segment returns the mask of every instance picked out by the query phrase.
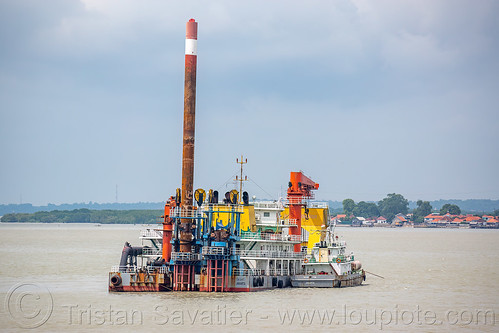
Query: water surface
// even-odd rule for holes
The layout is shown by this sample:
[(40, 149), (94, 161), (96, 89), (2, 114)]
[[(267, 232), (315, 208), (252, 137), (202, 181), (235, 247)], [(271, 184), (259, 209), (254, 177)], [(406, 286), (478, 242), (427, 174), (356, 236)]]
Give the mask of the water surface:
[(0, 224), (0, 328), (6, 331), (17, 331), (27, 327), (38, 326), (36, 331), (81, 331), (92, 330), (159, 331), (195, 331), (231, 332), (239, 330), (316, 332), (334, 329), (353, 332), (366, 331), (476, 331), (495, 332), (499, 330), (499, 230), (382, 228), (339, 228), (338, 232), (343, 238), (367, 271), (380, 275), (383, 279), (368, 274), (364, 285), (356, 288), (326, 289), (284, 289), (251, 293), (145, 293), (111, 294), (106, 290), (109, 267), (118, 264), (124, 242), (140, 245), (138, 235), (142, 226), (122, 225), (66, 224)]

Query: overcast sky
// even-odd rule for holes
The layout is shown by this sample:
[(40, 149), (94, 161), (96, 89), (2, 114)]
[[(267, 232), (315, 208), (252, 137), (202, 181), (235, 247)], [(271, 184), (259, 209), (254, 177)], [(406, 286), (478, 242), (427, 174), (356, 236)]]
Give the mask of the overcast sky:
[(242, 154), (249, 159), (244, 172), (251, 180), (245, 189), (260, 198), (277, 198), (286, 189), (290, 171), (302, 170), (320, 185), (316, 198), (336, 200), (380, 200), (388, 193), (397, 192), (412, 200), (487, 198), (499, 200), (499, 1), (396, 1), (205, 1), (49, 0), (45, 1), (1, 0), (0, 11), (0, 203), (31, 203), (114, 202), (117, 184), (119, 202), (164, 201), (181, 185), (181, 161), (185, 22), (192, 17), (199, 21), (196, 124), (195, 187), (219, 189), (222, 193), (234, 187), (229, 181), (238, 171), (235, 159)]

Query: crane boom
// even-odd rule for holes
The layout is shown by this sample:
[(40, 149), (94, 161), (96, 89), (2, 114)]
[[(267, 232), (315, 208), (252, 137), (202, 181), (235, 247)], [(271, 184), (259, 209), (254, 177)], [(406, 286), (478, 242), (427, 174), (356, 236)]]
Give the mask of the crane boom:
[[(296, 228), (290, 228), (290, 234), (294, 235), (301, 236), (301, 225), (302, 207), (306, 206), (306, 201), (303, 200), (313, 198), (312, 190), (315, 190), (319, 188), (319, 184), (313, 181), (304, 175), (302, 171), (290, 173), (290, 181), (288, 185), (287, 197), (289, 206), (289, 220), (296, 224)], [(301, 244), (296, 244), (294, 248), (294, 252), (301, 252)]]
[(290, 181), (288, 190), (288, 194), (292, 193), (296, 194), (300, 194), (304, 197), (309, 198), (313, 197), (311, 190), (316, 190), (319, 188), (319, 184), (311, 180), (311, 179), (304, 175), (302, 171), (297, 172), (290, 172)]

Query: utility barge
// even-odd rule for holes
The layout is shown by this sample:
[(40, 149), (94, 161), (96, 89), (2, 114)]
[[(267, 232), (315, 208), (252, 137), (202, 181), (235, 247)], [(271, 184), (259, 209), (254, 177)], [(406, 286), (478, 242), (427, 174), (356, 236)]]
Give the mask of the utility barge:
[[(249, 202), (249, 194), (242, 190), (242, 165), (247, 162), (236, 160), (241, 166), (240, 188), (225, 193), (223, 198), (219, 198), (219, 193), (213, 190), (193, 189), (196, 76), (197, 54), (197, 22), (192, 19), (187, 22), (185, 52), (184, 121), (182, 167), (182, 186), (166, 202), (160, 226), (143, 230), (140, 236), (142, 246), (134, 246), (126, 242), (122, 252), (120, 263), (109, 271), (109, 292), (201, 291), (208, 292), (231, 292), (254, 291), (293, 286), (340, 287), (361, 284), (359, 277), (366, 275), (348, 259), (330, 271), (312, 265), (314, 260), (321, 263), (324, 250), (334, 252), (337, 247), (334, 242), (324, 247), (320, 231), (329, 226), (329, 210), (327, 204), (310, 201), (314, 198), (313, 192), (319, 188), (319, 184), (313, 181), (301, 172), (291, 172), (286, 199), (275, 202)], [(299, 282), (304, 279), (317, 279), (316, 273), (319, 268), (321, 277), (330, 281), (313, 285)], [(330, 258), (342, 258), (342, 246)]]

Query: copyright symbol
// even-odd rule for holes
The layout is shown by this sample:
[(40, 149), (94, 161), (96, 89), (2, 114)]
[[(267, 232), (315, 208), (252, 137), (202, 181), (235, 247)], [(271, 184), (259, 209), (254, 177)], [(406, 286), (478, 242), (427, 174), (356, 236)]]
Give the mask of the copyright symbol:
[(51, 316), (53, 309), (53, 299), (51, 294), (48, 289), (37, 284), (31, 283), (22, 283), (13, 286), (6, 296), (5, 303), (5, 307), (10, 315), (11, 319), (23, 328), (37, 328), (44, 324)]

